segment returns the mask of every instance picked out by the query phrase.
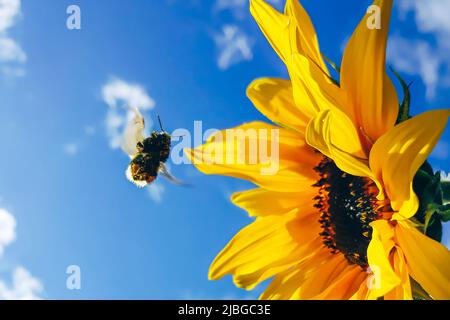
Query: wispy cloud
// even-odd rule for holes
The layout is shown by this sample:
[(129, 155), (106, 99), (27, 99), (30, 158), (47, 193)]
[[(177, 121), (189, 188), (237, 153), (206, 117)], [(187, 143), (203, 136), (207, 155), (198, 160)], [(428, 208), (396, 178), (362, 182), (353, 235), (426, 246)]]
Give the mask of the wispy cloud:
[[(20, 265), (14, 269), (10, 286), (4, 280), (0, 279), (0, 299), (5, 300), (29, 300), (40, 299), (39, 295), (44, 291), (43, 286), (39, 279), (32, 276), (30, 272)], [(8, 210), (0, 208), (0, 256), (2, 256), (6, 247), (16, 240), (16, 231), (17, 223), (15, 218)]]
[(40, 280), (32, 276), (32, 275), (28, 270), (21, 266), (19, 266), (13, 271), (11, 285), (6, 284), (3, 280), (0, 280), (0, 299), (5, 300), (39, 300), (41, 299), (40, 295), (43, 293), (44, 288)]
[(225, 70), (233, 65), (243, 61), (250, 61), (253, 57), (252, 48), (254, 40), (247, 35), (236, 25), (225, 25), (220, 33), (214, 35), (214, 40), (218, 50), (217, 65), (221, 70)]
[(441, 64), (441, 60), (438, 55), (435, 49), (432, 48), (430, 44), (422, 40), (411, 40), (398, 36), (394, 36), (389, 39), (388, 56), (389, 63), (393, 64), (396, 70), (411, 75), (419, 75), (426, 86), (426, 95), (429, 100), (435, 97), (439, 79), (439, 69)]
[(450, 11), (450, 0), (431, 0), (427, 1), (419, 0), (398, 0), (397, 5), (401, 19), (405, 19), (409, 13), (413, 13), (416, 25), (419, 32), (434, 36), (435, 41), (432, 43), (422, 39), (411, 39), (410, 35), (403, 37), (399, 35), (390, 40), (390, 58), (395, 67), (404, 72), (413, 75), (419, 75), (422, 79), (427, 89), (427, 98), (432, 99), (436, 96), (436, 92), (439, 87), (446, 87), (450, 86), (450, 52), (450, 19), (447, 18)]
[(110, 148), (117, 149), (120, 147), (122, 141), (126, 123), (128, 119), (134, 116), (134, 113), (126, 107), (136, 108), (142, 111), (153, 109), (155, 105), (155, 101), (151, 98), (144, 87), (139, 84), (127, 82), (115, 77), (109, 80), (102, 88), (102, 97), (104, 101), (109, 107), (106, 119), (106, 128), (109, 139)]
[(70, 156), (74, 156), (78, 154), (79, 150), (79, 145), (76, 143), (68, 143), (63, 146), (63, 150), (66, 155)]
[(163, 195), (165, 190), (163, 185), (157, 182), (153, 182), (153, 183), (148, 186), (147, 185), (147, 190), (150, 197), (153, 201), (157, 203), (161, 203), (163, 198)]
[(84, 133), (89, 136), (94, 136), (96, 133), (96, 127), (91, 125), (89, 125), (84, 127)]
[(5, 247), (12, 243), (16, 238), (16, 228), (17, 222), (13, 215), (8, 211), (4, 209), (0, 209), (0, 256), (2, 256), (4, 251)]
[(25, 72), (22, 65), (26, 62), (27, 58), (26, 54), (22, 48), (17, 42), (17, 41), (11, 38), (8, 33), (9, 29), (13, 27), (21, 14), (21, 0), (0, 0), (0, 63), (2, 64), (1, 69), (4, 75), (9, 76), (23, 76)]

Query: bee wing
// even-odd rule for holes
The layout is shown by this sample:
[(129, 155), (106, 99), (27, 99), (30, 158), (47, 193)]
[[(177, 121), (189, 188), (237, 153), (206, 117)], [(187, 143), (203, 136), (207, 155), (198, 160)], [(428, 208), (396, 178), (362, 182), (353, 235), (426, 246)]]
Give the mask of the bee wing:
[(130, 117), (126, 126), (124, 132), (121, 145), (122, 150), (130, 156), (134, 155), (138, 152), (137, 147), (138, 142), (144, 141), (144, 132), (145, 124), (143, 116), (137, 108), (129, 108), (135, 114), (131, 117)]
[(145, 181), (138, 181), (134, 180), (132, 176), (131, 165), (130, 165), (127, 167), (126, 174), (127, 179), (138, 187), (140, 188), (144, 188), (148, 183)]
[(176, 178), (169, 172), (167, 168), (163, 162), (160, 162), (159, 173), (171, 182), (175, 184), (187, 187), (192, 187), (192, 185), (190, 185)]

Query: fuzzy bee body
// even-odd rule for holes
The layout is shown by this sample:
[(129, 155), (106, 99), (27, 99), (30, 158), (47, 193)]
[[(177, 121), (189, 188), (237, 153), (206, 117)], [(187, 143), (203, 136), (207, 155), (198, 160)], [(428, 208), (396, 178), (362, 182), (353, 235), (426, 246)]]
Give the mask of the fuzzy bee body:
[(161, 174), (171, 182), (177, 184), (186, 186), (186, 184), (172, 176), (164, 164), (168, 159), (170, 155), (171, 145), (171, 136), (163, 130), (160, 119), (158, 118), (161, 130), (159, 131), (154, 131), (146, 138), (144, 133), (145, 125), (143, 117), (137, 108), (129, 108), (132, 113), (124, 132), (124, 136), (121, 147), (123, 151), (129, 155), (131, 160), (126, 171), (126, 178), (139, 187), (144, 187), (152, 182)]
[(165, 132), (159, 132), (153, 131), (150, 136), (142, 141), (137, 143), (137, 153), (133, 157), (130, 163), (131, 176), (132, 180), (139, 184), (140, 183), (144, 183), (149, 184), (155, 180), (161, 170), (161, 166), (166, 162), (170, 155), (171, 139), (170, 135)]

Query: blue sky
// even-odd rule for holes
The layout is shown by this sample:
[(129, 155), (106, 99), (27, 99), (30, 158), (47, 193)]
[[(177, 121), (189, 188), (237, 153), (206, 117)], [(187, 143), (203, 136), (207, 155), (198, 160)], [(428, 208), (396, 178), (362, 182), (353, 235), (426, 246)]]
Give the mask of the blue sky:
[[(172, 166), (173, 173), (194, 185), (192, 189), (173, 186), (160, 179), (152, 190), (139, 190), (126, 180), (124, 174), (128, 159), (115, 144), (115, 124), (119, 125), (126, 115), (121, 106), (123, 100), (145, 105), (145, 115), (149, 123), (159, 113), (168, 132), (180, 127), (192, 130), (194, 120), (202, 120), (204, 128), (224, 128), (263, 118), (245, 97), (246, 86), (255, 78), (267, 76), (286, 77), (286, 71), (250, 16), (246, 0), (168, 0), (164, 1), (76, 0), (0, 0), (0, 144), (3, 155), (0, 159), (0, 229), (10, 232), (0, 240), (0, 297), (32, 297), (73, 299), (86, 298), (187, 299), (256, 298), (261, 289), (249, 293), (235, 288), (230, 278), (215, 282), (207, 281), (208, 267), (213, 258), (236, 232), (250, 221), (245, 212), (232, 206), (228, 199), (233, 192), (250, 188), (250, 183), (222, 177), (204, 176), (188, 165)], [(413, 113), (450, 106), (450, 47), (449, 0), (430, 0), (425, 7), (422, 0), (405, 0), (396, 2), (393, 14), (389, 60), (408, 81), (412, 81)], [(340, 61), (343, 46), (371, 1), (347, 1), (302, 0), (318, 31), (322, 51), (335, 61)], [(448, 129), (430, 160), (436, 168), (449, 172), (450, 134)], [(77, 264), (81, 269), (81, 290), (67, 290), (66, 285), (66, 267)], [(66, 8), (74, 3), (81, 8), (81, 30), (68, 30)], [(271, 1), (282, 7), (283, 1)]]

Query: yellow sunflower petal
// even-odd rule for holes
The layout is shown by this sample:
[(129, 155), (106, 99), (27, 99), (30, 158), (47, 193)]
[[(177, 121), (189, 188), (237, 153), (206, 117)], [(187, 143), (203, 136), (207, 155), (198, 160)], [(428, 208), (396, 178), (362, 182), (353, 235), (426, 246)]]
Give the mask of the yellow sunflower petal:
[(287, 0), (285, 8), (285, 15), (293, 18), (295, 22), (296, 26), (296, 35), (299, 40), (298, 43), (299, 52), (303, 55), (311, 59), (323, 70), (327, 73), (327, 68), (324, 62), (320, 51), (319, 46), (317, 35), (314, 27), (311, 21), (309, 16), (298, 0)]
[(302, 212), (308, 214), (317, 212), (317, 209), (313, 207), (314, 203), (313, 197), (318, 193), (314, 188), (300, 192), (291, 193), (287, 192), (276, 192), (267, 190), (260, 188), (234, 193), (231, 198), (231, 201), (236, 205), (247, 211), (250, 216), (256, 216), (260, 217), (264, 216), (285, 214), (297, 208)]
[(325, 110), (319, 113), (310, 123), (307, 128), (306, 141), (313, 147), (318, 150), (323, 154), (332, 159), (340, 169), (352, 175), (369, 177), (373, 179), (373, 175), (368, 166), (368, 161), (365, 160), (359, 138), (353, 125), (346, 115), (337, 110), (333, 111)]
[(294, 100), (297, 106), (310, 117), (314, 117), (320, 110), (331, 109), (342, 109), (343, 99), (341, 90), (333, 83), (325, 72), (309, 58), (299, 54), (292, 54), (290, 59), (288, 62), (288, 69), (292, 83)]
[[(369, 298), (369, 290), (367, 280), (361, 283), (358, 289), (349, 299), (350, 300), (368, 300)], [(373, 301), (376, 298), (372, 298)]]
[[(317, 179), (317, 175), (313, 168), (320, 162), (320, 156), (294, 131), (281, 128), (261, 122), (253, 122), (235, 128), (222, 131), (212, 136), (207, 143), (192, 150), (186, 150), (187, 155), (198, 169), (205, 174), (217, 174), (231, 176), (248, 180), (268, 190), (287, 192), (297, 192), (311, 188)], [(263, 155), (267, 153), (267, 158)], [(278, 158), (276, 155), (278, 150)]]
[(359, 266), (354, 266), (347, 269), (338, 277), (331, 283), (327, 287), (323, 292), (316, 296), (311, 299), (313, 300), (347, 300), (351, 298), (359, 289), (361, 283), (365, 282), (367, 275)]
[(269, 119), (275, 123), (287, 126), (296, 130), (299, 132), (304, 134), (310, 118), (295, 105), (293, 95), (291, 82), (287, 80), (272, 78), (261, 78), (252, 82), (247, 89), (247, 95), (257, 109)]
[(416, 213), (419, 204), (418, 199), (412, 189), (412, 181), (417, 171), (427, 158), (434, 147), (445, 128), (450, 113), (450, 109), (446, 110), (429, 111), (404, 122), (398, 125), (380, 138), (373, 147), (370, 154), (370, 166), (377, 179), (383, 183), (385, 192), (390, 200), (392, 208), (398, 212), (394, 214), (393, 219), (401, 220), (410, 218)]
[(262, 0), (250, 0), (250, 12), (258, 24), (264, 34), (274, 49), (284, 62), (290, 56), (291, 52), (289, 37), (289, 30), (290, 18), (274, 9), (274, 8)]
[(450, 300), (450, 252), (446, 247), (423, 234), (409, 224), (408, 222), (400, 221), (395, 228), (396, 237), (399, 245), (404, 253), (410, 274), (434, 299)]
[(403, 252), (400, 247), (396, 246), (394, 252), (393, 250), (392, 264), (394, 268), (395, 273), (400, 277), (401, 281), (400, 285), (396, 287), (391, 291), (384, 296), (385, 300), (413, 300), (412, 293), (409, 272)]
[(383, 296), (401, 283), (401, 280), (394, 271), (392, 267), (389, 259), (391, 252), (395, 245), (394, 238), (394, 230), (387, 220), (378, 220), (371, 223), (372, 231), (372, 238), (369, 244), (367, 252), (368, 260), (371, 272), (372, 272), (372, 281), (368, 281), (369, 289), (369, 296), (376, 298)]
[[(362, 20), (353, 34), (344, 52), (341, 70), (341, 87), (347, 93), (349, 102), (346, 112), (368, 140), (373, 143), (379, 137), (394, 126), (398, 113), (398, 98), (392, 83), (386, 74), (386, 47), (392, 4), (393, 0), (375, 0), (374, 5), (381, 11), (368, 12)], [(374, 19), (379, 12), (380, 24), (378, 29), (373, 23)]]
[(324, 292), (341, 274), (347, 270), (349, 266), (347, 261), (342, 254), (335, 254), (329, 259), (326, 264), (319, 266), (314, 273), (310, 275), (306, 281), (302, 284), (300, 289), (298, 298), (302, 300), (307, 299), (313, 299), (318, 295)]
[(271, 283), (261, 295), (260, 300), (282, 300), (299, 299), (299, 294), (302, 285), (311, 275), (316, 273), (318, 268), (324, 264), (327, 264), (333, 256), (330, 254), (329, 250), (323, 247), (319, 247), (308, 259), (304, 259), (301, 263), (275, 276)]
[(305, 217), (296, 210), (283, 216), (272, 216), (259, 218), (238, 233), (215, 259), (211, 266), (209, 275), (209, 279), (218, 279), (227, 274), (232, 274), (236, 285), (243, 288), (250, 289), (259, 283), (281, 272), (298, 263), (319, 248), (322, 243), (319, 238), (320, 226), (315, 215)]

